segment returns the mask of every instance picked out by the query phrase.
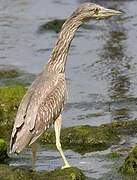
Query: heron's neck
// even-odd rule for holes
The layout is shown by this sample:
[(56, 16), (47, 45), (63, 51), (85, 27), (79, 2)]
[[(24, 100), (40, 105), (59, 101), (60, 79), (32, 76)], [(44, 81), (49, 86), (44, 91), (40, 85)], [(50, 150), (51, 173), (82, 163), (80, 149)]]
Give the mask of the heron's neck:
[(74, 37), (75, 33), (78, 28), (82, 23), (83, 22), (76, 20), (78, 19), (73, 18), (69, 18), (64, 24), (62, 27), (61, 31), (59, 35), (59, 37), (52, 52), (51, 56), (48, 63), (50, 69), (59, 73), (65, 71), (65, 67), (67, 58), (68, 52), (71, 42)]

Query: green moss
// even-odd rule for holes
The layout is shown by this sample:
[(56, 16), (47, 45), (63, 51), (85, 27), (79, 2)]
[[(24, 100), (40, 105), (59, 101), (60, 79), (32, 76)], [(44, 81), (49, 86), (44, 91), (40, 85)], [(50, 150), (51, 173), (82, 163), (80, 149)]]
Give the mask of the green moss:
[[(114, 144), (119, 141), (119, 136), (118, 136), (116, 131), (110, 128), (102, 127), (94, 127), (88, 126), (84, 125), (86, 126), (79, 126), (67, 128), (62, 129), (61, 134), (61, 142), (63, 147), (67, 149), (72, 149), (75, 151), (82, 153), (89, 152), (97, 150), (102, 150), (107, 148), (111, 145)], [(54, 130), (49, 130), (48, 132), (43, 135), (40, 139), (40, 142), (44, 144), (44, 143), (51, 144), (55, 144), (55, 137)]]
[[(115, 144), (119, 142), (120, 140), (120, 136), (128, 132), (129, 133), (130, 131), (130, 134), (135, 133), (137, 128), (137, 121), (135, 120), (132, 121), (128, 121), (118, 122), (118, 121), (113, 123), (102, 125), (98, 127), (86, 126), (88, 125), (82, 126), (78, 126), (66, 128), (63, 128), (61, 131), (61, 141), (63, 148), (67, 149), (71, 149), (78, 152), (83, 153), (99, 150), (103, 150), (109, 147), (113, 144)], [(44, 135), (40, 137), (40, 143), (45, 144), (50, 144), (55, 145), (55, 134), (53, 129), (49, 130), (44, 134)]]
[(0, 163), (5, 163), (6, 162), (8, 158), (7, 151), (7, 146), (6, 142), (2, 139), (0, 137)]
[(56, 19), (51, 21), (50, 21), (45, 24), (41, 25), (39, 28), (38, 32), (41, 33), (46, 32), (44, 31), (49, 31), (49, 30), (53, 31), (57, 33), (60, 31), (62, 26), (65, 21), (65, 19)]
[(136, 134), (137, 130), (137, 120), (127, 120), (123, 121), (115, 121), (109, 124), (100, 125), (103, 127), (111, 128), (117, 130), (118, 134), (122, 135), (126, 134), (126, 135), (130, 134), (128, 135), (135, 134)]
[(8, 69), (10, 70), (6, 69), (4, 69), (2, 70), (1, 68), (0, 73), (0, 78), (14, 78), (19, 76), (19, 72), (17, 70), (13, 69)]
[(109, 159), (113, 159), (120, 158), (120, 154), (117, 152), (111, 152), (111, 153), (107, 155), (108, 160)]
[(122, 172), (124, 174), (134, 175), (137, 174), (137, 146), (136, 146), (125, 160), (121, 168), (120, 167), (120, 172)]
[(40, 173), (32, 172), (24, 169), (19, 169), (14, 167), (10, 167), (6, 165), (0, 165), (0, 179), (5, 180), (17, 180), (21, 179), (26, 180), (46, 180), (44, 179), (49, 180), (84, 180), (85, 178), (84, 174), (79, 169), (75, 168), (69, 168), (61, 170), (62, 169), (57, 169), (53, 171), (49, 172), (43, 171), (45, 172), (38, 172)]
[(26, 91), (26, 88), (22, 86), (16, 85), (15, 86), (1, 87), (0, 88), (0, 135), (3, 136), (1, 135), (7, 132), (3, 130), (7, 130), (11, 129), (11, 127), (13, 123), (14, 118), (17, 111), (17, 109), (22, 98)]

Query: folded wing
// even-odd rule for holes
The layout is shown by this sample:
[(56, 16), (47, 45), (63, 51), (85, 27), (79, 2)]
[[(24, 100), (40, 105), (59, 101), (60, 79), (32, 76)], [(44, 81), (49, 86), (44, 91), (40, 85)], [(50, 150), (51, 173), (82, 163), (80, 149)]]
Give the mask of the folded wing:
[(42, 72), (32, 84), (23, 98), (20, 104), (16, 117), (12, 133), (10, 145), (11, 152), (15, 152), (18, 153), (27, 145), (32, 143), (53, 123), (60, 114), (62, 110), (64, 105), (65, 95), (65, 79), (64, 74), (50, 74), (43, 72)]

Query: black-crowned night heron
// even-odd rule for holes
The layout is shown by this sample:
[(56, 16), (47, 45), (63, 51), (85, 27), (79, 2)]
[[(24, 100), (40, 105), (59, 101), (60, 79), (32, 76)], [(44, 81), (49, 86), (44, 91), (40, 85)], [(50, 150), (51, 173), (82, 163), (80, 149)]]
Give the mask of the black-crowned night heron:
[[(79, 6), (67, 20), (63, 25), (57, 41), (53, 50), (50, 58), (47, 64), (42, 72), (38, 76), (32, 84), (23, 98), (18, 109), (11, 137), (10, 148), (10, 152), (19, 153), (28, 145), (30, 145), (34, 143), (40, 135), (44, 133), (53, 123), (55, 127), (56, 145), (62, 157), (65, 164), (62, 168), (70, 167), (70, 166), (66, 159), (61, 147), (60, 141), (61, 119), (61, 113), (63, 109), (64, 105), (66, 91), (65, 68), (69, 47), (71, 42), (74, 37), (76, 31), (80, 25), (84, 22), (93, 18), (99, 19), (112, 16), (121, 14), (121, 12), (116, 10), (108, 9), (96, 4), (90, 3), (85, 3)], [(32, 150), (33, 154), (33, 159), (34, 161), (36, 152)], [(33, 166), (34, 169), (34, 163)]]

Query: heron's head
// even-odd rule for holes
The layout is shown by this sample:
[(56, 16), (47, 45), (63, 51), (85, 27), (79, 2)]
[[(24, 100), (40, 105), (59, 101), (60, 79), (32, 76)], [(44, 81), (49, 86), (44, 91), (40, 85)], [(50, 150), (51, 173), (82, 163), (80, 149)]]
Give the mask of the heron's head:
[(86, 20), (94, 18), (97, 19), (102, 19), (104, 18), (113, 16), (122, 14), (122, 12), (116, 10), (108, 9), (96, 4), (92, 3), (83, 3), (80, 7), (76, 9), (76, 10), (73, 14), (73, 16), (77, 17), (76, 16), (81, 20), (83, 21)]

